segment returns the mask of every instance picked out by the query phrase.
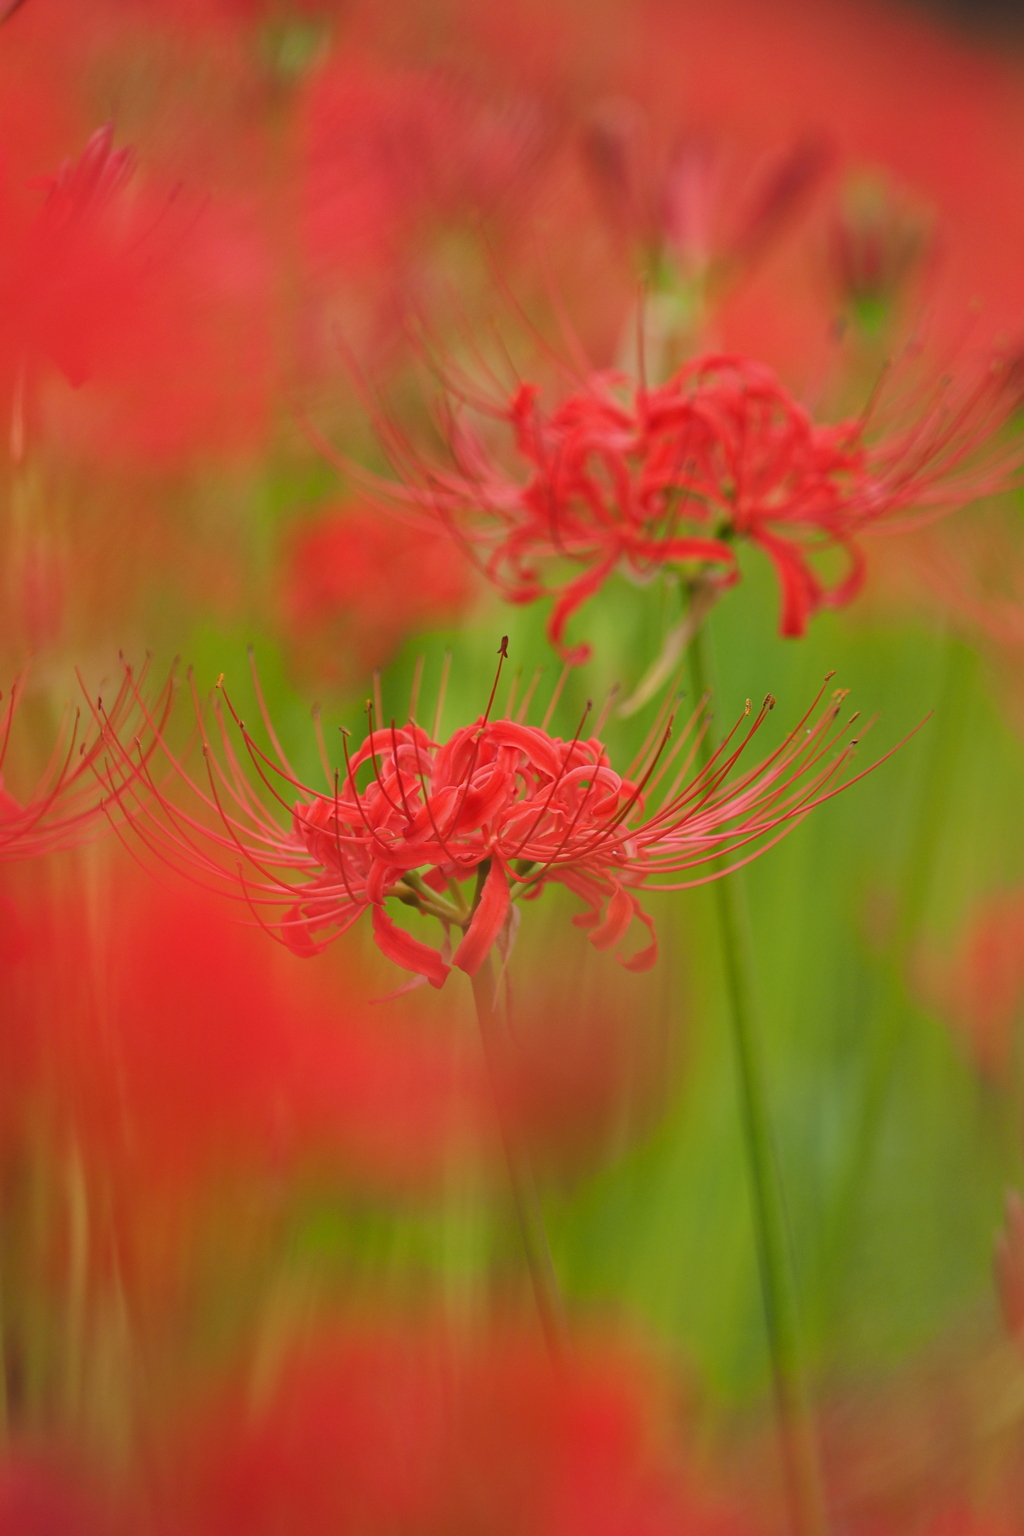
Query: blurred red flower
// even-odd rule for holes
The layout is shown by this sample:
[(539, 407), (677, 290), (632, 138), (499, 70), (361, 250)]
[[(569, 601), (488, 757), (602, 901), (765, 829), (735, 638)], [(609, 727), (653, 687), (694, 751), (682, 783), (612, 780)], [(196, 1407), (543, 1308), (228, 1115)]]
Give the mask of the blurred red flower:
[[(8, 319), (0, 349), (0, 378), (13, 458), (19, 459), (48, 412), (58, 415), (62, 440), (89, 458), (170, 462), (208, 448), (230, 452), (260, 441), (267, 422), (270, 356), (267, 263), (252, 219), (221, 199), (201, 203), (178, 188), (161, 192), (154, 183), (137, 184), (131, 151), (114, 149), (112, 128), (98, 128), (77, 160), (69, 160), (35, 189), (36, 205), (12, 192), (10, 169), (0, 187), (0, 299)], [(75, 392), (62, 397), (47, 381), (47, 369), (58, 369)]]
[[(328, 1189), (334, 1202), (427, 1198), (474, 1158), (486, 1170), (495, 1147), (490, 1103), (481, 1063), (461, 1050), (457, 1020), (403, 1016), (402, 1008), (367, 1008), (370, 979), (352, 962), (312, 971), (227, 919), (209, 897), (170, 895), (121, 864), (113, 880), (51, 901), (0, 892), (0, 1043), (6, 1068), (0, 1086), (0, 1148), (5, 1224), (30, 1234), (5, 1261), (8, 1370), (28, 1330), (43, 1328), (56, 1376), (41, 1391), (59, 1387), (65, 1365), (60, 1322), (69, 1288), (77, 1286), (88, 1336), (99, 1337), (112, 1305), (131, 1308), (131, 1350), (169, 1384), (193, 1358), (195, 1312), (221, 1283), (244, 1287), (229, 1303), (232, 1329), (245, 1323), (253, 1299), (242, 1281), (289, 1216)], [(153, 1408), (138, 1396), (139, 1378), (127, 1367), (96, 1388), (133, 1416)], [(18, 1428), (23, 1405), (14, 1394), (9, 1411)], [(102, 1370), (102, 1356), (88, 1355), (85, 1368)]]
[(870, 332), (879, 330), (891, 317), (896, 304), (905, 297), (913, 279), (921, 277), (934, 254), (932, 219), (907, 193), (890, 187), (884, 178), (862, 175), (849, 177), (831, 212), (827, 234), (827, 265), (836, 300)]
[(960, 1031), (978, 1068), (984, 1073), (1001, 1079), (1010, 1069), (1014, 1030), (1024, 1006), (1024, 892), (1008, 891), (989, 898), (975, 908), (948, 958), (926, 957), (920, 962), (920, 983), (925, 994)]
[(308, 672), (334, 682), (347, 682), (385, 664), (408, 636), (458, 620), (472, 599), (472, 580), (464, 562), (453, 558), (449, 540), (442, 533), (406, 525), (368, 505), (345, 504), (324, 509), (315, 520), (302, 526), (289, 542), (283, 579), (283, 608), (290, 642)]
[(652, 266), (658, 276), (666, 259), (676, 266), (684, 281), (712, 279), (717, 285), (747, 273), (804, 210), (821, 183), (833, 157), (832, 147), (821, 133), (805, 133), (739, 175), (728, 174), (724, 146), (717, 138), (675, 124), (675, 140), (669, 148), (660, 142), (646, 113), (637, 103), (619, 98), (600, 103), (583, 127), (582, 148), (599, 200), (613, 229), (628, 243), (632, 257)]
[(14, 1129), (41, 1113), (60, 1141), (77, 1143), (89, 1175), (120, 1196), (118, 1207), (128, 1219), (136, 1203), (143, 1218), (149, 1196), (195, 1194), (239, 1173), (328, 1168), (367, 1184), (420, 1183), (434, 1177), (455, 1148), (480, 1137), (483, 1082), (472, 1063), (461, 1060), (454, 1032), (385, 1016), (365, 1004), (373, 983), (349, 956), (339, 970), (311, 973), (236, 923), (206, 894), (170, 892), (124, 867), (98, 907), (75, 890), (58, 902), (11, 901), (7, 943), (0, 951), (7, 1055), (21, 1066), (7, 1073), (5, 1119)]
[(722, 1536), (739, 1524), (680, 1468), (658, 1411), (657, 1384), (623, 1354), (581, 1345), (572, 1362), (553, 1368), (534, 1337), (511, 1332), (457, 1349), (438, 1332), (322, 1330), (289, 1352), (255, 1415), (240, 1396), (199, 1421), (187, 1526), (203, 1536), (272, 1533), (292, 1526), (297, 1514), (308, 1536), (402, 1532), (502, 1532), (509, 1536), (576, 1536), (584, 1531), (640, 1536), (683, 1532)]
[(339, 265), (352, 271), (402, 263), (403, 246), (422, 222), (487, 211), (510, 189), (536, 152), (540, 123), (526, 101), (508, 104), (476, 95), (467, 84), (438, 71), (403, 69), (341, 49), (308, 82), (302, 108), (305, 130), (305, 207), (307, 248), (318, 265)]
[(368, 325), (374, 352), (382, 339), (394, 337), (408, 308), (422, 299), (436, 253), (432, 242), (443, 229), (477, 229), (533, 194), (534, 173), (551, 135), (547, 115), (533, 98), (498, 86), (493, 79), (477, 89), (454, 71), (427, 67), (411, 68), (343, 44), (305, 80), (298, 103), (300, 223), (306, 275), (329, 322), (324, 336), (328, 367), (335, 361), (337, 310), (349, 295), (343, 327), (347, 344), (358, 349)]
[[(671, 123), (684, 109), (689, 130), (764, 145), (783, 143), (812, 128), (826, 128), (842, 163), (890, 175), (934, 211), (942, 258), (927, 298), (930, 322), (946, 336), (961, 332), (968, 305), (980, 300), (983, 333), (993, 337), (1019, 326), (1024, 298), (1016, 252), (1024, 229), (1024, 167), (1019, 62), (1013, 50), (984, 37), (980, 28), (969, 38), (916, 6), (858, 0), (726, 0), (714, 7), (688, 1), (645, 0), (631, 11), (633, 50), (621, 52), (616, 88), (644, 102), (651, 113)], [(808, 271), (806, 253), (793, 247), (731, 297), (719, 331), (727, 347), (757, 354), (802, 381), (814, 376), (830, 354), (829, 326)]]

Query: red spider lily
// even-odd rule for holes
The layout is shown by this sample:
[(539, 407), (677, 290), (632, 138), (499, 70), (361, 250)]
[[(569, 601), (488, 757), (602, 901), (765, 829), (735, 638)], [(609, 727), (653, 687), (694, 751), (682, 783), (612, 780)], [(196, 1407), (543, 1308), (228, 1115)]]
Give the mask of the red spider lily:
[(598, 105), (582, 135), (583, 156), (610, 224), (658, 268), (667, 253), (688, 278), (732, 277), (750, 269), (798, 217), (819, 187), (833, 157), (832, 146), (820, 135), (802, 134), (759, 164), (747, 167), (735, 186), (726, 187), (725, 147), (711, 136), (679, 131), (670, 151), (657, 144), (643, 109), (629, 100), (617, 98)]
[(81, 282), (95, 276), (94, 266), (104, 242), (104, 216), (124, 189), (133, 172), (133, 154), (129, 149), (114, 150), (112, 128), (108, 125), (95, 131), (77, 161), (66, 161), (47, 184), (44, 202), (26, 236), (22, 255), (25, 271), (31, 271), (36, 286), (38, 312), (23, 309), (20, 314), (35, 330), (24, 338), (27, 351), (34, 342), (48, 352), (74, 383), (80, 383), (90, 373), (89, 361), (82, 354), (81, 316), (76, 326), (73, 315), (83, 296)]
[[(540, 407), (537, 386), (522, 383), (506, 404), (470, 403), (508, 423), (524, 473), (509, 472), (475, 437), (462, 417), (451, 417), (452, 467), (425, 462), (387, 427), (388, 444), (408, 485), (383, 487), (392, 499), (438, 517), (479, 561), (487, 577), (513, 602), (527, 603), (549, 593), (556, 597), (547, 629), (551, 642), (567, 660), (584, 661), (589, 648), (565, 646), (567, 621), (617, 568), (641, 581), (666, 566), (680, 567), (692, 581), (723, 588), (738, 580), (735, 541), (751, 541), (771, 558), (781, 590), (781, 633), (800, 637), (817, 609), (846, 605), (865, 581), (860, 535), (881, 527), (891, 531), (1006, 488), (1020, 463), (1020, 447), (992, 443), (1020, 397), (1016, 363), (997, 359), (969, 384), (941, 384), (886, 434), (872, 434), (870, 413), (829, 425), (817, 424), (768, 367), (739, 355), (707, 354), (686, 363), (666, 384), (651, 389), (618, 373), (597, 373), (550, 413)], [(817, 557), (836, 551), (845, 558), (845, 571), (830, 581), (817, 572)], [(568, 562), (583, 569), (568, 580), (547, 574)]]
[(402, 265), (419, 224), (470, 210), (485, 214), (517, 185), (535, 162), (545, 136), (538, 106), (526, 98), (503, 102), (474, 93), (467, 85), (438, 71), (398, 69), (344, 49), (310, 77), (302, 102), (305, 235), (314, 265), (371, 271)]
[[(345, 746), (345, 769), (331, 768), (319, 737), (328, 789), (321, 793), (298, 780), (262, 710), (274, 753), (264, 753), (226, 701), (258, 779), (276, 805), (269, 810), (243, 770), (219, 699), (213, 708), (223, 756), (204, 744), (209, 786), (190, 785), (214, 821), (177, 809), (125, 745), (108, 778), (117, 801), (153, 853), (175, 865), (199, 868), (206, 881), (247, 902), (258, 922), (273, 914), (287, 946), (311, 955), (370, 911), (376, 944), (392, 960), (440, 988), (453, 965), (474, 976), (497, 941), (511, 942), (514, 899), (535, 899), (551, 881), (565, 885), (588, 909), (574, 919), (599, 949), (615, 950), (635, 918), (649, 930), (651, 943), (623, 963), (631, 970), (647, 970), (658, 956), (654, 927), (636, 892), (650, 889), (677, 890), (704, 883), (746, 863), (833, 792), (855, 744), (837, 724), (844, 693), (837, 691), (819, 717), (811, 719), (823, 690), (783, 743), (754, 767), (734, 773), (741, 756), (775, 704), (769, 695), (751, 720), (747, 711), (703, 768), (693, 769), (708, 721), (702, 705), (672, 745), (671, 701), (663, 707), (643, 747), (624, 777), (615, 771), (600, 739), (582, 735), (589, 708), (570, 742), (524, 722), (528, 699), (515, 718), (491, 719), (497, 677), (485, 715), (443, 741), (415, 721), (415, 702), (406, 725), (376, 728), (368, 705), (370, 733), (353, 753)], [(439, 919), (446, 933), (442, 952), (394, 924), (384, 905), (389, 897)], [(277, 805), (291, 811), (290, 825), (281, 827)], [(462, 936), (449, 960), (451, 930)], [(172, 766), (189, 782), (177, 757)], [(471, 900), (462, 887), (476, 882)]]
[(344, 667), (358, 668), (360, 676), (387, 662), (407, 635), (457, 619), (469, 603), (472, 592), (470, 574), (462, 561), (452, 561), (449, 543), (442, 531), (407, 528), (374, 508), (356, 504), (325, 509), (316, 520), (304, 526), (288, 547), (284, 577), (283, 605), (291, 640), (316, 675), (348, 681)]
[(178, 188), (128, 185), (135, 165), (132, 151), (115, 148), (110, 125), (95, 130), (78, 159), (65, 161), (54, 175), (35, 182), (35, 207), (16, 197), (11, 176), (0, 181), (0, 299), (8, 317), (0, 347), (0, 373), (13, 458), (19, 459), (43, 409), (39, 384), (55, 366), (76, 392), (49, 391), (45, 408), (60, 413), (61, 439), (108, 458), (175, 459), (198, 447), (248, 447), (264, 427), (269, 363), (265, 309), (268, 297), (266, 260), (249, 217), (209, 198), (201, 207)]
[[(17, 685), (11, 688), (0, 722), (0, 861), (30, 858), (69, 847), (107, 828), (103, 802), (109, 798), (104, 781), (109, 740), (128, 737), (150, 721), (162, 728), (171, 704), (172, 686), (170, 680), (155, 700), (144, 705), (141, 715), (137, 707), (138, 689), (146, 674), (135, 681), (127, 671), (114, 700), (98, 718), (98, 729), (82, 732), (80, 710), (66, 712), (47, 763), (29, 796), (19, 801), (3, 784), (3, 769), (10, 745), (19, 692)], [(139, 744), (143, 761), (152, 750)]]
[(672, 1448), (657, 1381), (619, 1351), (584, 1343), (570, 1365), (556, 1371), (530, 1335), (508, 1331), (457, 1349), (438, 1328), (419, 1332), (333, 1327), (288, 1350), (256, 1413), (239, 1389), (200, 1418), (193, 1473), (178, 1480), (185, 1528), (207, 1536), (246, 1531), (255, 1536), (289, 1528), (297, 1511), (308, 1536), (414, 1531), (543, 1533), (547, 1536), (574, 1536), (581, 1531), (651, 1536), (683, 1531), (700, 1536), (737, 1530), (736, 1517), (707, 1494)]
[(13, 397), (11, 412), (11, 444), (14, 457), (20, 457), (24, 431), (26, 372), (36, 370), (44, 357), (62, 369), (73, 384), (81, 383), (90, 371), (81, 333), (90, 326), (89, 312), (97, 302), (96, 280), (104, 260), (102, 253), (110, 213), (132, 172), (132, 156), (128, 150), (114, 151), (110, 126), (95, 131), (77, 162), (68, 161), (44, 185), (43, 201), (31, 218), (19, 217), (9, 185), (0, 185), (0, 214), (5, 238), (0, 270), (0, 292), (4, 293), (9, 316), (0, 357), (7, 389)]
[(298, 99), (300, 230), (310, 295), (323, 310), (321, 367), (334, 367), (339, 304), (346, 312), (345, 334), (360, 353), (365, 345), (375, 358), (390, 350), (413, 294), (422, 295), (423, 271), (438, 260), (437, 238), (446, 227), (484, 227), (501, 240), (516, 211), (536, 197), (539, 166), (552, 141), (553, 113), (520, 88), (504, 89), (492, 77), (484, 90), (475, 89), (458, 71), (402, 67), (348, 44), (309, 74)]
[(933, 236), (928, 215), (905, 194), (889, 188), (882, 179), (862, 177), (849, 181), (828, 222), (827, 264), (832, 286), (840, 303), (851, 311), (868, 329), (877, 328), (917, 275), (921, 275), (932, 252)]

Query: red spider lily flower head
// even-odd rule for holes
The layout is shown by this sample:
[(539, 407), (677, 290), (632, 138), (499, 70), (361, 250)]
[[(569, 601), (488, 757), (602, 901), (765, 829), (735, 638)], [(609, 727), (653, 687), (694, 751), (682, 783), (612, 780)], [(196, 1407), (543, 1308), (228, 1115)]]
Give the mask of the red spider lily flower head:
[[(369, 912), (377, 946), (395, 962), (440, 988), (453, 965), (473, 977), (496, 944), (508, 952), (518, 901), (536, 899), (547, 884), (558, 881), (582, 901), (586, 910), (574, 919), (599, 949), (617, 950), (635, 919), (648, 930), (651, 942), (622, 962), (631, 970), (649, 969), (658, 955), (653, 923), (638, 893), (699, 885), (745, 863), (832, 793), (855, 745), (838, 719), (845, 694), (837, 692), (816, 720), (811, 707), (780, 747), (754, 766), (739, 771), (739, 759), (775, 704), (770, 695), (752, 718), (748, 711), (703, 768), (693, 769), (707, 723), (702, 705), (672, 745), (672, 700), (663, 706), (647, 741), (625, 775), (616, 772), (599, 737), (583, 735), (589, 708), (568, 742), (524, 721), (525, 705), (514, 718), (492, 718), (497, 678), (484, 716), (442, 741), (437, 720), (429, 733), (415, 718), (415, 700), (406, 725), (375, 726), (373, 705), (368, 705), (369, 734), (335, 769), (323, 754), (327, 791), (318, 791), (296, 778), (264, 713), (273, 754), (263, 752), (230, 705), (214, 708), (223, 752), (204, 744), (209, 787), (191, 786), (217, 820), (210, 825), (194, 811), (178, 811), (125, 747), (120, 762), (119, 805), (155, 854), (181, 866), (198, 866), (208, 881), (247, 903), (257, 921), (273, 918), (286, 945), (310, 955)], [(395, 924), (386, 907), (391, 898), (439, 920), (446, 935), (440, 950)], [(264, 790), (291, 815), (285, 827), (245, 776), (231, 740), (233, 721)]]
[(536, 168), (552, 137), (548, 116), (536, 100), (517, 91), (503, 91), (491, 77), (483, 90), (452, 72), (428, 68), (402, 68), (351, 47), (339, 49), (308, 76), (299, 99), (301, 229), (311, 288), (326, 300), (325, 368), (336, 358), (337, 308), (349, 286), (353, 299), (345, 329), (377, 348), (398, 332), (409, 293), (420, 290), (422, 261), (440, 230), (465, 224), (494, 226), (535, 194)]
[(114, 150), (112, 126), (106, 125), (93, 133), (77, 161), (66, 160), (47, 185), (43, 205), (27, 235), (24, 260), (39, 287), (41, 313), (36, 318), (39, 346), (51, 355), (74, 385), (83, 382), (90, 372), (90, 360), (82, 353), (82, 338), (70, 312), (83, 296), (74, 286), (97, 259), (105, 214), (130, 180), (135, 164), (131, 149)]
[[(818, 424), (767, 366), (736, 354), (704, 354), (683, 365), (664, 385), (650, 388), (619, 373), (596, 373), (550, 412), (541, 407), (537, 386), (523, 382), (506, 403), (465, 396), (465, 402), (506, 422), (512, 433), (516, 467), (508, 470), (471, 431), (464, 410), (450, 417), (451, 466), (424, 461), (386, 423), (383, 429), (405, 487), (365, 480), (403, 506), (414, 505), (446, 525), (507, 599), (519, 604), (554, 595), (547, 635), (565, 660), (584, 661), (589, 648), (566, 644), (567, 622), (617, 568), (641, 581), (666, 566), (679, 567), (692, 583), (721, 589), (737, 581), (736, 542), (749, 541), (770, 557), (781, 589), (780, 633), (801, 637), (816, 610), (850, 603), (865, 580), (861, 536), (929, 519), (1007, 487), (1023, 456), (1020, 444), (1001, 443), (997, 435), (1020, 400), (1020, 370), (1014, 357), (997, 358), (969, 382), (944, 382), (914, 402), (884, 430), (872, 428), (878, 408), (834, 424)], [(846, 568), (832, 579), (820, 573), (819, 560), (839, 554)]]
[(688, 278), (731, 277), (749, 269), (799, 215), (819, 185), (832, 160), (831, 146), (819, 135), (805, 134), (739, 178), (728, 176), (723, 146), (704, 134), (679, 134), (671, 149), (658, 152), (646, 114), (639, 105), (625, 98), (600, 103), (585, 127), (581, 147), (597, 193), (612, 227), (636, 246), (656, 271), (667, 254)]
[(109, 212), (132, 175), (133, 159), (129, 150), (114, 151), (112, 129), (108, 126), (95, 130), (78, 161), (65, 161), (56, 174), (41, 183), (42, 203), (30, 219), (19, 218), (9, 185), (1, 186), (0, 221), (5, 237), (0, 269), (0, 291), (4, 291), (8, 316), (2, 358), (5, 388), (13, 398), (13, 416), (9, 416), (13, 454), (19, 456), (23, 431), (25, 374), (36, 369), (44, 356), (62, 370), (73, 384), (81, 383), (90, 371), (83, 347), (82, 328), (89, 323), (79, 311), (95, 277)]
[(829, 273), (836, 296), (866, 330), (878, 330), (915, 275), (921, 271), (932, 246), (932, 232), (926, 212), (876, 177), (862, 176), (849, 181), (829, 221), (827, 254)]
[(309, 77), (301, 107), (305, 151), (304, 180), (307, 243), (312, 260), (356, 268), (401, 261), (403, 245), (427, 219), (449, 218), (469, 212), (487, 213), (535, 161), (542, 137), (539, 110), (532, 101), (495, 99), (438, 70), (398, 68), (343, 49)]
[(199, 1418), (199, 1448), (179, 1484), (186, 1507), (183, 1526), (201, 1536), (223, 1536), (243, 1530), (257, 1536), (287, 1528), (298, 1513), (308, 1536), (405, 1531), (497, 1531), (567, 1536), (598, 1530), (609, 1536), (668, 1536), (669, 1532), (724, 1536), (736, 1519), (695, 1477), (672, 1446), (662, 1387), (654, 1373), (631, 1360), (624, 1349), (582, 1342), (570, 1365), (554, 1371), (534, 1337), (511, 1329), (458, 1348), (439, 1330), (378, 1327), (320, 1329), (286, 1352), (257, 1413), (238, 1390)]
[(104, 778), (110, 738), (121, 740), (146, 728), (147, 721), (163, 722), (170, 706), (171, 684), (139, 711), (137, 685), (127, 672), (112, 702), (105, 708), (100, 698), (93, 725), (84, 729), (80, 710), (66, 711), (45, 766), (28, 795), (18, 799), (4, 784), (4, 766), (9, 755), (20, 692), (17, 684), (12, 687), (0, 718), (0, 861), (30, 858), (65, 849), (107, 830), (110, 807), (104, 807), (110, 796)]
[[(10, 186), (0, 184), (0, 300), (8, 317), (0, 349), (0, 374), (12, 456), (20, 459), (34, 428), (56, 415), (64, 443), (104, 459), (175, 460), (198, 448), (249, 446), (264, 430), (269, 383), (268, 268), (253, 220), (236, 200), (209, 197), (201, 204), (178, 185), (164, 189), (134, 176), (134, 152), (116, 148), (109, 124), (93, 132), (80, 156), (34, 184), (35, 207), (22, 207)], [(54, 368), (73, 387), (71, 392), (55, 389)]]
[(363, 676), (388, 661), (406, 636), (454, 621), (466, 609), (472, 594), (472, 581), (464, 562), (452, 559), (450, 544), (442, 531), (404, 525), (374, 507), (354, 504), (325, 509), (289, 542), (283, 581), (283, 607), (290, 639), (306, 670), (335, 682), (352, 680), (344, 665)]

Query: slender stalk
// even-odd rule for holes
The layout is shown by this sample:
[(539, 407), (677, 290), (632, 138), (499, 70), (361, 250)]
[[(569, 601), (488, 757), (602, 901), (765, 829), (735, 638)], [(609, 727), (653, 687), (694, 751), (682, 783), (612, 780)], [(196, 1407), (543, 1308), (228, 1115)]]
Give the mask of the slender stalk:
[[(774, 1144), (762, 1056), (748, 910), (741, 875), (737, 872), (714, 881), (713, 888), (721, 937), (743, 1131), (751, 1185), (755, 1234), (772, 1367), (782, 1465), (794, 1536), (822, 1536), (827, 1530), (827, 1516), (817, 1440), (801, 1359), (797, 1289), (780, 1172)], [(688, 648), (695, 698), (705, 697), (711, 683), (711, 651), (706, 625), (697, 628)], [(711, 720), (701, 747), (705, 763), (715, 748)]]
[(547, 1238), (539, 1197), (529, 1160), (522, 1148), (518, 1146), (506, 1114), (503, 1093), (507, 1047), (506, 1034), (492, 961), (489, 955), (471, 981), (486, 1064), (490, 1080), (514, 1203), (542, 1330), (551, 1356), (557, 1359), (567, 1353), (568, 1335), (565, 1313)]

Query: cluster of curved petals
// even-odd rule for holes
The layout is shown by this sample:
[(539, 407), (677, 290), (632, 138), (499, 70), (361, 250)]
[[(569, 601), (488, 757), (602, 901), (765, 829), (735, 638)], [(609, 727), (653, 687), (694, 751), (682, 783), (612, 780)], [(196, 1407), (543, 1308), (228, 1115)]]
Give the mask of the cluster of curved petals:
[[(496, 944), (507, 953), (515, 901), (533, 899), (551, 882), (560, 882), (584, 904), (575, 920), (599, 949), (620, 950), (635, 919), (649, 931), (641, 949), (617, 956), (634, 971), (652, 966), (657, 954), (653, 923), (641, 904), (641, 892), (652, 887), (677, 889), (714, 879), (754, 857), (837, 787), (853, 746), (840, 717), (841, 691), (812, 719), (820, 698), (772, 755), (743, 771), (739, 761), (775, 701), (744, 717), (702, 767), (707, 716), (701, 707), (674, 739), (668, 703), (628, 772), (617, 773), (601, 740), (578, 733), (566, 741), (520, 719), (483, 717), (441, 742), (415, 721), (373, 729), (337, 770), (330, 767), (320, 738), (327, 788), (321, 792), (301, 782), (290, 768), (265, 714), (272, 750), (265, 753), (231, 709), (214, 704), (221, 749), (204, 746), (208, 783), (201, 787), (172, 756), (173, 769), (191, 788), (191, 804), (178, 803), (137, 767), (127, 746), (121, 755), (119, 802), (152, 854), (247, 903), (252, 916), (299, 953), (312, 954), (369, 911), (379, 949), (401, 966), (441, 987), (453, 965), (473, 976)], [(440, 922), (445, 941), (436, 948), (395, 923), (387, 905), (392, 898)]]
[[(903, 516), (930, 517), (1006, 487), (1020, 463), (1019, 445), (999, 442), (997, 433), (1019, 401), (1019, 370), (1011, 360), (996, 360), (968, 383), (942, 382), (929, 394), (905, 401), (886, 431), (874, 431), (870, 413), (829, 425), (817, 423), (767, 366), (738, 355), (707, 354), (686, 363), (662, 387), (648, 388), (612, 371), (595, 374), (550, 412), (542, 409), (537, 386), (524, 382), (500, 408), (474, 402), (512, 427), (517, 460), (513, 469), (498, 461), (459, 415), (449, 430), (453, 466), (425, 465), (395, 436), (389, 444), (409, 489), (396, 495), (440, 517), (510, 600), (524, 603), (554, 593), (548, 636), (567, 660), (585, 659), (586, 646), (566, 646), (567, 621), (617, 568), (641, 580), (667, 565), (683, 568), (691, 579), (726, 587), (737, 580), (736, 540), (757, 544), (773, 563), (781, 594), (780, 630), (799, 637), (818, 608), (842, 606), (857, 594), (865, 577), (859, 537), (870, 529), (903, 526)], [(561, 580), (566, 563), (580, 571)]]
[(155, 698), (144, 704), (139, 689), (146, 674), (136, 680), (127, 669), (113, 701), (90, 700), (90, 721), (83, 727), (80, 710), (65, 711), (46, 765), (26, 798), (18, 798), (5, 786), (4, 776), (19, 699), (19, 685), (12, 687), (0, 714), (0, 861), (29, 858), (65, 849), (108, 829), (111, 810), (117, 809), (108, 779), (110, 744), (116, 743), (115, 761), (119, 759), (125, 741), (132, 739), (137, 743), (138, 762), (145, 763), (156, 741), (143, 745), (139, 733), (145, 733), (149, 721), (161, 731), (170, 707), (173, 685), (170, 679)]

